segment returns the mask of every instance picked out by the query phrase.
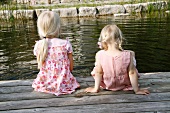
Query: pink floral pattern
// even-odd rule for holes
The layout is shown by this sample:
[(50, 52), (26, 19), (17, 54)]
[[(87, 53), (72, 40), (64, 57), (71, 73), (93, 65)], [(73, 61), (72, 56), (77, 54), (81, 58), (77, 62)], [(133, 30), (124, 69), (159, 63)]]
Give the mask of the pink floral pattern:
[[(32, 86), (34, 89), (36, 91), (48, 93), (54, 94), (58, 96), (58, 95), (65, 94), (70, 94), (75, 91), (76, 88), (80, 87), (80, 86), (76, 80), (76, 79), (72, 74), (70, 71), (70, 62), (67, 54), (72, 52), (72, 47), (69, 41), (68, 40), (54, 39), (49, 39), (48, 55), (43, 66), (40, 70), (38, 74), (36, 79), (33, 82)], [(34, 54), (36, 55), (38, 51), (38, 45), (40, 41), (38, 41), (35, 46), (34, 49)], [(62, 41), (62, 43), (65, 42), (65, 44), (49, 44), (51, 43), (55, 43), (55, 41)]]

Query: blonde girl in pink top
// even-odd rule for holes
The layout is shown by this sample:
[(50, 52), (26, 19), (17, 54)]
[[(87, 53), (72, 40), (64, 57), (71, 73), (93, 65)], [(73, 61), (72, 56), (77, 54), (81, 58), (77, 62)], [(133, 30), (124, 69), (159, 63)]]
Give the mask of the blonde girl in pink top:
[(63, 94), (70, 94), (75, 91), (75, 89), (81, 86), (77, 83), (76, 78), (72, 75), (71, 71), (73, 70), (73, 61), (72, 52), (73, 54), (72, 46), (68, 39), (61, 39), (59, 38), (60, 32), (60, 18), (57, 13), (50, 11), (45, 11), (40, 14), (37, 21), (38, 32), (41, 39), (42, 40), (37, 41), (34, 47), (34, 55), (37, 57), (38, 67), (40, 70), (36, 78), (33, 82), (32, 87), (33, 87), (35, 91), (48, 93), (53, 94), (57, 96)]
[(102, 30), (100, 35), (99, 42), (101, 43), (101, 47), (103, 50), (98, 51), (96, 54), (96, 61), (95, 63), (96, 65), (93, 71), (92, 70), (92, 74), (95, 80), (95, 85), (94, 87), (90, 87), (85, 90), (87, 92), (99, 92), (100, 88), (100, 87), (104, 89), (115, 91), (120, 90), (134, 90), (135, 94), (142, 94), (146, 95), (150, 93), (149, 92), (147, 89), (140, 89), (138, 85), (138, 73), (136, 68), (134, 64), (134, 52), (132, 51), (127, 50), (123, 50), (121, 46), (122, 44), (123, 37), (122, 36), (121, 30), (115, 25), (106, 25)]

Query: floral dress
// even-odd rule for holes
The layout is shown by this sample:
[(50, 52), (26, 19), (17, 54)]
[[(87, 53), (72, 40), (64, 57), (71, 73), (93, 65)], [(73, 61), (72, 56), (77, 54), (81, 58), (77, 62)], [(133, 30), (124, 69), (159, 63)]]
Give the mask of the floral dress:
[[(67, 40), (66, 40), (55, 38), (51, 39), (46, 39), (48, 42), (48, 54), (46, 59), (43, 65), (38, 74), (36, 79), (34, 79), (32, 86), (33, 87), (35, 91), (49, 93), (57, 95), (57, 96), (63, 94), (70, 94), (75, 91), (76, 88), (80, 87), (80, 86), (76, 80), (76, 79), (72, 74), (70, 71), (70, 62), (68, 58), (68, 53), (72, 53), (73, 52), (72, 47), (69, 41)], [(34, 47), (34, 55), (37, 55), (39, 49), (38, 47), (42, 45), (40, 45), (42, 40), (41, 40), (37, 42), (36, 43)]]

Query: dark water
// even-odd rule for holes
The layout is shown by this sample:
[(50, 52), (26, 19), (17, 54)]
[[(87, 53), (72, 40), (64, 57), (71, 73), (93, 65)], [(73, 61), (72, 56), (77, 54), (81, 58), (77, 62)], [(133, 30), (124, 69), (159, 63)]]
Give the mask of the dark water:
[[(96, 44), (101, 30), (105, 25), (115, 23), (119, 26), (123, 33), (126, 39), (126, 43), (124, 45), (124, 49), (130, 49), (136, 52), (137, 66), (139, 72), (161, 72), (170, 71), (170, 15), (162, 14), (156, 14), (158, 15), (146, 16), (148, 15), (141, 16), (115, 17), (111, 16), (96, 18), (76, 18), (62, 19), (62, 32), (63, 36), (68, 36), (72, 44), (74, 51), (74, 69), (73, 74), (76, 76), (89, 76), (94, 64), (95, 53), (99, 50)], [(36, 60), (32, 52), (35, 41), (39, 39), (37, 32), (36, 21), (26, 21), (4, 22), (1, 21), (0, 28), (0, 80), (25, 79), (30, 79), (35, 78), (38, 72), (37, 67)]]

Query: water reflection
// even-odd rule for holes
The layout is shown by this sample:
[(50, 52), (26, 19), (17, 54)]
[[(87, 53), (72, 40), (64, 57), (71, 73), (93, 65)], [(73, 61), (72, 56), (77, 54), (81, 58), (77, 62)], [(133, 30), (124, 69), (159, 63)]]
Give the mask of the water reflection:
[[(98, 18), (62, 18), (62, 37), (68, 37), (72, 44), (74, 52), (74, 63), (75, 65), (73, 73), (76, 76), (89, 76), (94, 64), (95, 53), (99, 50), (96, 44), (101, 30), (106, 24), (110, 24), (115, 23), (120, 27), (123, 33), (127, 40), (123, 47), (126, 49), (130, 49), (135, 51), (138, 65), (139, 72), (149, 72), (166, 71), (170, 71), (170, 64), (169, 60), (170, 56), (170, 38), (170, 22), (169, 18), (170, 16), (161, 14), (154, 16), (150, 17), (147, 15), (121, 17), (106, 16)], [(8, 22), (0, 22), (0, 69), (0, 80), (19, 79), (35, 78), (38, 72), (37, 67), (36, 60), (32, 53), (33, 46), (39, 38), (35, 21), (17, 21), (12, 23)]]

